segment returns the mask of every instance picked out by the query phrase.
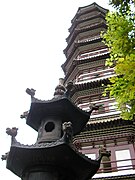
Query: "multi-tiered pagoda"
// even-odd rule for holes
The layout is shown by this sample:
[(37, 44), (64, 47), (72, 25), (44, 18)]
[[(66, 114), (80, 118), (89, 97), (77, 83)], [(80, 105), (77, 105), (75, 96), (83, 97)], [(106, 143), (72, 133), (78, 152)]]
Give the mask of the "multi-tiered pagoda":
[[(105, 19), (106, 14), (108, 10), (100, 6), (95, 3), (84, 7), (80, 7), (71, 22), (72, 24), (69, 30), (69, 35), (66, 40), (67, 42), (67, 46), (64, 51), (66, 58), (66, 62), (61, 66), (65, 74), (65, 83), (66, 85), (69, 81), (73, 81), (75, 85), (75, 89), (72, 92), (72, 101), (80, 108), (87, 111), (93, 104), (97, 104), (99, 108), (92, 113), (91, 120), (87, 125), (82, 133), (74, 137), (74, 143), (79, 150), (85, 154), (92, 158), (96, 158), (98, 153), (99, 146), (110, 151), (111, 151), (111, 157), (107, 157), (103, 158), (101, 167), (98, 174), (94, 177), (98, 179), (135, 179), (135, 170), (134, 172), (135, 164), (135, 125), (134, 121), (125, 121), (120, 118), (120, 113), (117, 109), (115, 99), (111, 98), (107, 95), (103, 96), (104, 89), (109, 82), (109, 78), (115, 75), (113, 66), (112, 68), (105, 66), (106, 59), (109, 58), (109, 51), (106, 45), (102, 42), (101, 33), (106, 31), (107, 27)], [(99, 173), (104, 173), (102, 175)], [(104, 177), (108, 176), (107, 178)]]

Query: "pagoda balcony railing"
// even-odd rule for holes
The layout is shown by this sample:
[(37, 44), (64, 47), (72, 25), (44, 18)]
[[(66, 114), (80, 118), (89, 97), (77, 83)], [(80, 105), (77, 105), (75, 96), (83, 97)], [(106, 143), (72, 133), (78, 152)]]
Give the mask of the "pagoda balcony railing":
[[(98, 104), (98, 105), (106, 103), (108, 104), (109, 103), (114, 104), (112, 105), (116, 104), (115, 98), (108, 98), (104, 97), (104, 99), (97, 99), (100, 97), (96, 97), (96, 99), (95, 100), (88, 99), (87, 98), (87, 102), (85, 102), (86, 100), (83, 102), (83, 99), (78, 102), (78, 104), (76, 103), (77, 106), (81, 108), (86, 108), (90, 105), (88, 104), (91, 102), (93, 104)], [(91, 101), (89, 103), (89, 101), (89, 100)]]
[(78, 56), (76, 60), (83, 60), (95, 57), (101, 56), (107, 54), (109, 54), (109, 52), (108, 48), (104, 48), (102, 49), (90, 52), (84, 53)]
[[(107, 99), (95, 101), (90, 102), (93, 104), (95, 104), (99, 106), (99, 109), (94, 111), (93, 112), (91, 116), (101, 114), (114, 112), (118, 112), (117, 108), (117, 104), (114, 98), (112, 99)], [(89, 111), (89, 107), (90, 103), (88, 102), (86, 103), (84, 103), (78, 104), (78, 107), (86, 111)]]
[(135, 170), (135, 158), (133, 159), (126, 159), (113, 161), (101, 162), (100, 169), (99, 167), (98, 173), (108, 173), (112, 172), (110, 173), (116, 172), (128, 170)]
[(81, 74), (76, 80), (76, 84), (81, 83), (92, 81), (94, 81), (102, 79), (109, 78), (115, 75), (114, 68), (106, 68), (108, 69), (101, 70), (97, 71), (99, 70), (89, 73)]
[(98, 39), (102, 38), (101, 37), (100, 35), (96, 35), (98, 36), (88, 37), (87, 38), (80, 40), (74, 42), (76, 43), (81, 43), (88, 42)]
[[(86, 37), (80, 40), (75, 40), (76, 48), (77, 46), (77, 44), (89, 42), (100, 39), (101, 38), (100, 35), (95, 35), (97, 36), (90, 37)], [(75, 47), (73, 43), (68, 50), (67, 52), (68, 56), (73, 52), (76, 50), (74, 49)]]

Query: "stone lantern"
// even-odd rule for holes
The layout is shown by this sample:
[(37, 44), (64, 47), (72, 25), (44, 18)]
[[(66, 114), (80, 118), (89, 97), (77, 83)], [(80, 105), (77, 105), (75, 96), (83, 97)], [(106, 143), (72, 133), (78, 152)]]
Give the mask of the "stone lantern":
[(90, 117), (90, 115), (94, 107), (92, 107), (88, 113), (80, 109), (73, 104), (70, 99), (70, 95), (74, 88), (73, 83), (69, 82), (65, 88), (60, 80), (60, 84), (56, 87), (53, 99), (47, 101), (43, 101), (38, 99), (34, 97), (35, 93), (35, 89), (27, 89), (26, 91), (31, 97), (31, 106), (29, 111), (24, 113), (20, 118), (26, 118), (26, 123), (38, 132), (38, 135), (36, 143), (32, 145), (24, 145), (18, 142), (15, 137), (17, 134), (17, 128), (7, 128), (7, 134), (11, 135), (12, 139), (11, 147), (9, 153), (2, 156), (2, 160), (7, 159), (7, 168), (23, 180), (83, 180), (87, 180), (91, 178), (98, 170), (100, 165), (101, 157), (97, 160), (92, 160), (79, 152), (73, 144), (72, 141), (73, 136), (81, 132), (82, 129), (84, 128)]

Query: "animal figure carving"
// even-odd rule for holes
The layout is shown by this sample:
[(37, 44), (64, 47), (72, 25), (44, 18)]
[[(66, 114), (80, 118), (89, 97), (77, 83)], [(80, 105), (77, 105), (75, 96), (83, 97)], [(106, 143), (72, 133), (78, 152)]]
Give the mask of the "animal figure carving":
[(68, 143), (72, 141), (73, 133), (72, 123), (70, 122), (64, 122), (62, 126), (63, 134), (64, 141)]
[(36, 96), (35, 95), (36, 89), (35, 91), (32, 87), (31, 89), (27, 88), (26, 91), (26, 93), (30, 95), (32, 97)]
[(24, 111), (22, 115), (20, 115), (21, 120), (22, 119), (25, 118), (26, 119), (29, 113), (29, 111), (25, 111), (25, 113)]
[(18, 128), (14, 127), (11, 129), (12, 128), (7, 128), (6, 131), (7, 134), (13, 137), (15, 137), (17, 134)]
[(8, 153), (4, 153), (6, 154), (1, 156), (2, 161), (5, 160), (7, 160), (9, 152), (6, 152)]

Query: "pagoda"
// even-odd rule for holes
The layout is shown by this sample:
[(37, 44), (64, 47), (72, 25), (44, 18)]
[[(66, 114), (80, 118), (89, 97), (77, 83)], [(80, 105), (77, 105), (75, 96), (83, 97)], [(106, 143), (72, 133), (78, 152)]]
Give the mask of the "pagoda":
[(109, 49), (102, 41), (101, 33), (105, 32), (107, 29), (106, 21), (105, 18), (108, 10), (102, 7), (95, 3), (89, 5), (84, 7), (79, 7), (74, 17), (71, 21), (71, 26), (69, 29), (69, 34), (66, 39), (67, 43), (67, 47), (63, 50), (66, 57), (66, 60), (62, 66), (65, 75), (64, 82), (66, 84), (71, 81), (73, 81), (75, 86), (74, 90), (71, 95), (71, 101), (75, 103), (77, 106), (83, 110), (88, 111), (91, 103), (91, 107), (95, 104), (99, 107), (97, 111), (97, 109), (92, 112), (90, 122), (89, 120), (85, 128), (79, 135), (74, 136), (73, 143), (75, 144), (79, 151), (91, 158), (96, 158), (98, 154), (98, 148), (101, 147), (106, 149), (111, 152), (111, 157), (103, 158), (98, 174), (93, 178), (102, 179), (135, 179), (135, 144), (134, 146), (135, 138), (135, 122), (121, 119), (120, 115), (120, 111), (118, 111), (116, 106), (116, 102), (114, 98), (110, 98), (109, 95), (103, 96), (104, 88), (110, 83), (109, 78), (115, 75), (114, 71), (114, 67), (107, 67), (105, 64), (107, 58), (109, 58)]
[(51, 100), (46, 101), (35, 98), (35, 90), (27, 88), (26, 92), (31, 96), (31, 103), (30, 110), (22, 114), (20, 118), (25, 118), (27, 125), (34, 129), (38, 132), (38, 135), (36, 143), (32, 145), (26, 145), (19, 143), (16, 139), (17, 132), (18, 128), (7, 128), (6, 133), (11, 136), (11, 146), (9, 152), (2, 156), (2, 160), (7, 160), (7, 168), (23, 180), (63, 180), (87, 180), (91, 178), (98, 170), (100, 166), (101, 158), (105, 156), (109, 156), (109, 153), (102, 150), (100, 150), (100, 155), (95, 161), (89, 158), (80, 152), (72, 142), (72, 137), (80, 133), (84, 128), (89, 120), (91, 114), (93, 110), (98, 108), (96, 106), (90, 107), (88, 112), (82, 110), (73, 104), (70, 99), (70, 95), (74, 88), (73, 82), (69, 82), (65, 88), (60, 79), (60, 84), (56, 87), (55, 91), (54, 96)]

